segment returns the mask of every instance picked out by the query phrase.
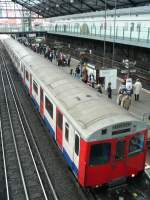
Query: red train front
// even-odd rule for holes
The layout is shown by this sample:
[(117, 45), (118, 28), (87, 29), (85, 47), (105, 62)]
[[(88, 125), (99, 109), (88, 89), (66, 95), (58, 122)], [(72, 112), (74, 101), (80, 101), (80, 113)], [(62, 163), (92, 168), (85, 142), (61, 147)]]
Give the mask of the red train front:
[(89, 140), (85, 141), (86, 140), (81, 139), (80, 144), (80, 149), (79, 170), (78, 177), (80, 185), (87, 187), (93, 187), (100, 186), (104, 184), (108, 184), (128, 177), (136, 175), (144, 170), (146, 155), (146, 150), (147, 130), (143, 123), (144, 122), (138, 122), (125, 122), (110, 126), (101, 130), (97, 131), (91, 136)]

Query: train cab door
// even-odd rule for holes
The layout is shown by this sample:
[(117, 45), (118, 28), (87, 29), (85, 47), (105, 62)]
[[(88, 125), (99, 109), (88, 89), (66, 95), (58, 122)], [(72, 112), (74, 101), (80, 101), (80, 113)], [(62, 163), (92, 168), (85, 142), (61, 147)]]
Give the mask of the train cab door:
[(30, 74), (30, 88), (29, 91), (31, 97), (32, 95), (32, 74)]
[(77, 131), (75, 131), (74, 147), (74, 162), (75, 166), (74, 171), (76, 173), (79, 166), (79, 159), (80, 145), (80, 139), (79, 135)]
[(44, 99), (43, 90), (40, 86), (40, 113), (43, 118), (44, 116)]
[(124, 137), (124, 139), (115, 140), (115, 142), (113, 144), (112, 148), (113, 152), (112, 159), (112, 180), (114, 180), (120, 177), (126, 177), (127, 171), (127, 159), (126, 155), (127, 147), (127, 142)]
[(60, 148), (61, 150), (62, 148), (62, 142), (63, 128), (63, 115), (57, 107), (56, 112), (56, 139), (57, 143)]

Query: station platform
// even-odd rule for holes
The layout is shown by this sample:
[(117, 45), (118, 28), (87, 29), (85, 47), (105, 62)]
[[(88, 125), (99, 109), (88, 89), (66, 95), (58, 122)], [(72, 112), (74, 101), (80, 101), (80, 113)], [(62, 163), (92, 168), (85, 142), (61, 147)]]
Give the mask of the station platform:
[[(139, 101), (135, 101), (134, 98), (134, 94), (132, 97), (132, 101), (131, 105), (128, 111), (136, 117), (142, 120), (146, 120), (146, 118), (148, 115), (149, 114), (150, 116), (150, 91), (146, 90), (143, 88), (140, 96), (140, 100)], [(70, 71), (72, 68), (74, 72), (77, 65), (78, 65), (80, 61), (73, 58), (72, 57), (70, 67), (66, 66), (64, 67), (58, 66), (65, 72), (70, 74)], [(120, 86), (121, 80), (119, 77), (117, 80), (117, 89), (112, 91), (112, 101), (117, 104), (117, 94), (119, 86)], [(57, 65), (57, 64), (56, 60), (53, 60), (53, 64)], [(106, 95), (106, 92), (103, 88), (103, 94)], [(95, 88), (92, 89), (96, 90)], [(75, 78), (74, 75), (73, 78)], [(81, 81), (80, 78), (79, 81)], [(88, 87), (90, 87), (89, 85)]]

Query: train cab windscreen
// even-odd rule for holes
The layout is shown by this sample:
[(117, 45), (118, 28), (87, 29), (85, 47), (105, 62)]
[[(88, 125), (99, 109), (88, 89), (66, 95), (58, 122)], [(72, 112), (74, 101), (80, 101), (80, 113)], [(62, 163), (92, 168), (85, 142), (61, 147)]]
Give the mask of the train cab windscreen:
[(109, 163), (111, 151), (111, 144), (109, 143), (103, 143), (101, 144), (94, 144), (91, 146), (91, 150), (90, 155), (89, 165), (93, 166), (102, 164), (106, 164), (108, 161)]
[(130, 156), (134, 155), (143, 151), (144, 147), (144, 135), (140, 134), (134, 136), (130, 139), (129, 144), (129, 150), (128, 155)]

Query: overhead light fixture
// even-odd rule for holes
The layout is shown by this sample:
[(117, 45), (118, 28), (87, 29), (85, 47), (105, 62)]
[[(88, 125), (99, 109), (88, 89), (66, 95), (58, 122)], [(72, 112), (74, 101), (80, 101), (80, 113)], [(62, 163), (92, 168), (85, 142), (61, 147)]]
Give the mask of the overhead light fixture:
[(59, 4), (56, 4), (57, 9), (59, 6)]
[(74, 0), (70, 0), (70, 3), (74, 3)]

